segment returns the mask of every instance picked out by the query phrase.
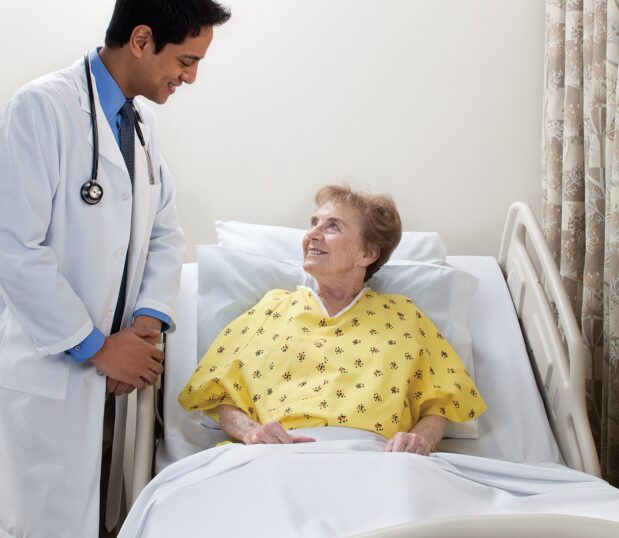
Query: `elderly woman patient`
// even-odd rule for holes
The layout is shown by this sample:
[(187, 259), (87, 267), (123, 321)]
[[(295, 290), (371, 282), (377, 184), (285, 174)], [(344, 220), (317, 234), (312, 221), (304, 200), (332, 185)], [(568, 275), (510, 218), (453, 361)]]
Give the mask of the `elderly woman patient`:
[(293, 292), (277, 289), (268, 292), (259, 303), (232, 322), (219, 334), (179, 396), (179, 401), (186, 410), (202, 410), (218, 421), (225, 432), (244, 443), (284, 443), (314, 441), (309, 437), (295, 435), (289, 431), (299, 428), (323, 426), (344, 426), (376, 432), (388, 440), (385, 450), (410, 452), (427, 455), (441, 438), (447, 420), (464, 422), (486, 411), (483, 400), (460, 359), (430, 320), (406, 296), (378, 293), (363, 285), (388, 259), (401, 239), (401, 220), (392, 199), (386, 196), (361, 194), (347, 187), (326, 186), (316, 194), (317, 209), (311, 218), (310, 227), (303, 240), (304, 270), (315, 278), (316, 290), (302, 287)]

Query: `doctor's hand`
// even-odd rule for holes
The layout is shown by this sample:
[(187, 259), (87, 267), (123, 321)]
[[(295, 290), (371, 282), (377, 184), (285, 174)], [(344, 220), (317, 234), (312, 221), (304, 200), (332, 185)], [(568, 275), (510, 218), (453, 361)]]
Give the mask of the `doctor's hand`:
[(106, 385), (106, 389), (107, 393), (112, 393), (116, 396), (120, 396), (125, 394), (129, 394), (134, 391), (136, 387), (132, 385), (127, 384), (111, 378), (107, 376)]
[(147, 315), (143, 315), (135, 317), (132, 324), (132, 328), (140, 330), (143, 329), (154, 329), (158, 332), (155, 334), (150, 335), (152, 336), (142, 337), (150, 343), (154, 345), (156, 344), (158, 340), (161, 333), (162, 326), (162, 322), (158, 319)]
[[(154, 384), (163, 370), (162, 362), (165, 355), (155, 346), (146, 340), (160, 333), (156, 329), (132, 327), (118, 332), (107, 337), (102, 348), (90, 360), (94, 366), (109, 378), (118, 382), (133, 386), (140, 390), (148, 384)], [(117, 393), (118, 387), (114, 387), (114, 392)]]

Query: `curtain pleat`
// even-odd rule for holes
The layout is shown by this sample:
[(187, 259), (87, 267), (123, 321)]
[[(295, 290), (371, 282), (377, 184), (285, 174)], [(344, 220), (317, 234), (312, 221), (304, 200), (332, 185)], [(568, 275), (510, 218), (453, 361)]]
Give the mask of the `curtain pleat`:
[(582, 332), (584, 342), (588, 352), (586, 389), (588, 412), (605, 479), (619, 486), (619, 142), (616, 138), (618, 86), (617, 79), (619, 56), (619, 0), (546, 0), (546, 23), (542, 195), (542, 227), (560, 272)]

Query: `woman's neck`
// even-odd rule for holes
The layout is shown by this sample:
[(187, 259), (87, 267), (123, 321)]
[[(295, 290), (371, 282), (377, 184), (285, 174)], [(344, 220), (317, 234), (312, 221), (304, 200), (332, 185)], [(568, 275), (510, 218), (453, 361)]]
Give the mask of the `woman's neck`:
[(351, 304), (360, 292), (364, 285), (363, 281), (349, 282), (331, 283), (326, 283), (318, 282), (318, 288), (317, 293), (330, 316), (333, 316)]

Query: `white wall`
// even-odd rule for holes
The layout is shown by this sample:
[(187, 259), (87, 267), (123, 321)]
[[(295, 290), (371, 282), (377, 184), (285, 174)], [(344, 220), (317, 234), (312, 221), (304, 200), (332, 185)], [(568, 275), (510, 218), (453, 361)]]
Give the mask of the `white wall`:
[[(497, 254), (505, 212), (513, 200), (525, 200), (538, 212), (540, 192), (544, 1), (534, 0), (226, 0), (234, 15), (226, 25), (218, 29), (194, 87), (183, 87), (164, 107), (157, 107), (164, 155), (177, 180), (177, 203), (190, 244), (186, 260), (194, 259), (194, 244), (214, 241), (213, 221), (231, 219), (304, 227), (313, 208), (313, 194), (320, 185), (347, 179), (356, 186), (391, 193), (398, 203), (406, 229), (439, 230), (451, 254)], [(3, 72), (0, 101), (2, 107), (18, 87), (37, 75), (67, 65), (88, 48), (101, 43), (113, 6), (113, 0), (23, 0), (5, 5), (0, 20), (0, 63)]]

